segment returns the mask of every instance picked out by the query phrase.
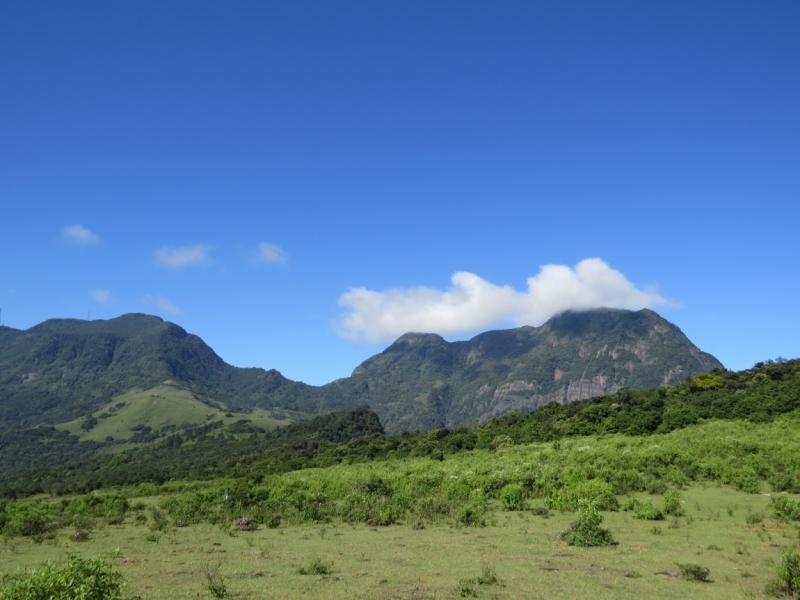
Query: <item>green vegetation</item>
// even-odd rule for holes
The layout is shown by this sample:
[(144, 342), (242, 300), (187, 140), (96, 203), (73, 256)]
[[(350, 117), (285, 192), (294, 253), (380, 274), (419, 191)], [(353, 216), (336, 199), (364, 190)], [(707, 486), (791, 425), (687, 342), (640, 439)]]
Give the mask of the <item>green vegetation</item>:
[[(1, 572), (0, 598), (39, 598), (26, 590), (69, 598), (68, 591), (49, 592), (41, 586), (91, 572), (106, 597), (117, 598), (123, 575), (133, 596), (164, 599), (190, 596), (260, 598), (265, 596), (337, 598), (468, 597), (727, 598), (760, 594), (797, 595), (800, 584), (798, 540), (800, 468), (800, 361), (778, 360), (736, 373), (719, 369), (689, 377), (684, 382), (647, 390), (623, 389), (614, 394), (561, 405), (554, 402), (528, 415), (516, 413), (456, 428), (386, 434), (376, 413), (362, 407), (276, 428), (265, 412), (234, 413), (237, 405), (213, 401), (181, 383), (136, 390), (63, 426), (5, 433), (0, 439), (0, 466), (9, 452), (41, 447), (45, 455), (63, 447), (71, 463), (13, 473), (8, 466), (0, 479)], [(422, 352), (430, 360), (430, 348), (406, 338), (397, 353)], [(570, 316), (548, 325), (551, 334), (576, 321)], [(492, 355), (491, 342), (506, 337), (483, 337), (483, 351)], [(510, 349), (501, 344), (496, 356), (508, 356)], [(577, 325), (591, 326), (602, 314)]]
[[(0, 481), (0, 494), (12, 497), (41, 492), (72, 493), (107, 487), (181, 479), (246, 478), (255, 481), (292, 470), (420, 456), (446, 462), (462, 453), (480, 450), (500, 453), (518, 445), (549, 442), (556, 463), (571, 439), (579, 437), (621, 435), (601, 468), (603, 476), (586, 477), (581, 489), (555, 485), (548, 499), (548, 509), (575, 509), (579, 498), (592, 496), (603, 510), (616, 508), (614, 495), (646, 489), (662, 494), (671, 486), (702, 480), (718, 481), (749, 492), (759, 492), (765, 480), (774, 491), (800, 492), (800, 474), (786, 447), (794, 438), (792, 417), (800, 406), (800, 360), (763, 363), (743, 372), (716, 371), (711, 374), (722, 386), (698, 386), (695, 377), (681, 384), (649, 390), (620, 390), (617, 394), (561, 405), (554, 403), (527, 415), (513, 413), (480, 426), (385, 435), (375, 414), (363, 409), (326, 416), (267, 432), (237, 430), (235, 423), (224, 428), (218, 420), (181, 433), (181, 441), (174, 437), (119, 457), (99, 456), (78, 464), (51, 468)], [(680, 435), (662, 438), (669, 449), (663, 446), (647, 459), (633, 449), (643, 446), (652, 434), (671, 432)], [(769, 435), (753, 438), (750, 433), (755, 423), (776, 424)], [(504, 482), (521, 485), (526, 493), (543, 484), (524, 480)], [(678, 423), (674, 414), (694, 415)], [(719, 439), (704, 432), (718, 432)], [(670, 439), (682, 440), (672, 447)], [(664, 507), (663, 514), (675, 516)]]
[[(425, 430), (484, 420), (512, 411), (527, 412), (551, 402), (567, 402), (625, 387), (641, 389), (675, 381), (723, 366), (713, 357), (698, 350), (678, 328), (651, 311), (599, 310), (558, 315), (541, 327), (486, 332), (468, 341), (449, 343), (437, 335), (408, 334), (355, 369), (352, 376), (318, 387), (288, 380), (275, 370), (235, 368), (225, 363), (200, 339), (175, 325), (147, 315), (130, 314), (106, 321), (49, 320), (24, 332), (4, 327), (0, 332), (0, 432), (68, 422), (70, 431), (100, 443), (127, 429), (114, 427), (111, 408), (121, 401), (114, 399), (135, 390), (150, 390), (170, 380), (190, 392), (192, 399), (209, 407), (245, 413), (256, 409), (289, 411), (296, 418), (368, 406), (377, 413), (388, 432)], [(677, 413), (670, 417), (678, 426), (692, 416)], [(715, 390), (715, 380), (701, 380), (703, 389)], [(177, 413), (191, 411), (184, 401)], [(163, 425), (146, 424), (156, 431)]]
[(71, 554), (65, 564), (50, 562), (29, 572), (24, 571), (10, 577), (11, 583), (0, 590), (0, 598), (6, 600), (121, 600), (122, 575), (112, 570), (107, 562), (102, 559), (84, 559)]
[(134, 390), (116, 397), (90, 414), (95, 424), (89, 428), (84, 427), (90, 415), (54, 427), (58, 430), (75, 435), (81, 440), (104, 442), (110, 436), (118, 443), (113, 446), (120, 451), (119, 443), (128, 442), (133, 445), (151, 442), (179, 432), (192, 425), (202, 425), (210, 421), (219, 421), (224, 425), (229, 425), (245, 419), (250, 426), (268, 430), (291, 422), (284, 413), (275, 418), (269, 411), (258, 409), (245, 413), (230, 412), (226, 406), (212, 407), (200, 401), (191, 391), (171, 381), (167, 381), (148, 390)]
[(783, 556), (775, 578), (767, 585), (765, 590), (768, 595), (778, 597), (800, 597), (800, 555), (793, 549), (789, 549)]
[[(173, 381), (186, 388), (201, 402), (218, 409), (223, 402), (230, 409), (242, 412), (258, 407), (265, 409), (280, 408), (305, 414), (321, 412), (316, 405), (316, 388), (288, 380), (275, 370), (239, 369), (228, 365), (198, 337), (156, 317), (139, 314), (129, 314), (110, 320), (83, 321), (70, 319), (52, 319), (25, 331), (3, 328), (0, 332), (0, 416), (0, 430), (14, 430), (70, 421), (96, 412), (115, 398), (132, 390), (149, 390), (166, 381)], [(329, 411), (345, 407), (332, 402)], [(97, 416), (87, 420), (87, 428)]]
[(703, 567), (697, 564), (691, 563), (677, 563), (682, 577), (690, 581), (709, 582), (708, 576), (710, 572), (709, 569)]
[[(702, 599), (759, 598), (782, 569), (783, 555), (798, 545), (795, 526), (766, 515), (764, 524), (748, 528), (743, 515), (748, 511), (765, 513), (770, 498), (722, 487), (696, 485), (681, 491), (687, 513), (677, 528), (664, 527), (660, 536), (650, 534), (652, 522), (636, 520), (627, 511), (602, 511), (602, 527), (611, 531), (617, 546), (570, 546), (557, 535), (577, 519), (574, 512), (553, 511), (544, 519), (535, 510), (503, 511), (499, 500), (489, 502), (486, 528), (456, 527), (446, 520), (416, 530), (410, 520), (385, 527), (334, 520), (327, 523), (282, 524), (275, 530), (261, 524), (256, 530), (241, 532), (229, 522), (177, 526), (170, 520), (158, 543), (146, 541), (153, 525), (148, 507), (185, 493), (133, 498), (137, 490), (123, 490), (130, 503), (122, 522), (110, 523), (99, 517), (89, 540), (78, 543), (70, 541), (71, 528), (38, 543), (31, 537), (9, 537), (0, 542), (0, 571), (11, 574), (49, 562), (63, 561), (67, 552), (86, 560), (102, 559), (127, 582), (123, 596), (161, 600), (194, 597), (350, 599), (355, 598), (453, 598), (463, 582), (481, 598), (504, 600), (528, 598), (667, 599), (693, 598)], [(701, 584), (682, 578), (677, 564), (698, 564), (709, 570), (714, 583)], [(299, 568), (308, 570), (315, 558), (332, 572), (325, 574), (301, 575)], [(379, 465), (375, 475), (382, 477), (389, 462)], [(217, 597), (208, 585), (222, 585)], [(294, 482), (299, 472), (282, 476)], [(398, 460), (396, 466), (400, 471), (408, 460)], [(502, 454), (509, 460), (518, 448)], [(145, 514), (146, 522), (138, 522), (137, 514)], [(734, 516), (728, 515), (725, 507), (734, 507)]]
[(583, 546), (587, 547), (616, 545), (610, 531), (601, 527), (603, 520), (595, 502), (583, 499), (579, 501), (578, 512), (578, 519), (571, 524), (569, 528), (559, 536), (571, 546)]

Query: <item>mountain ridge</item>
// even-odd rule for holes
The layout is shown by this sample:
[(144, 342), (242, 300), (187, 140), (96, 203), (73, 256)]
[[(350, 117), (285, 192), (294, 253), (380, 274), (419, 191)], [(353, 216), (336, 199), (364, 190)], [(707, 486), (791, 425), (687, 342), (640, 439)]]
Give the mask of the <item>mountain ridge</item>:
[(290, 380), (274, 369), (240, 368), (227, 364), (201, 338), (161, 318), (134, 312), (109, 320), (50, 319), (27, 330), (0, 328), (0, 431), (73, 420), (133, 388), (147, 389), (168, 380), (176, 380), (209, 405), (221, 402), (233, 410), (282, 409), (312, 415), (368, 406), (379, 415), (388, 432), (456, 426), (467, 421), (483, 422), (511, 411), (530, 411), (553, 401), (562, 403), (614, 392), (623, 387), (648, 388), (723, 366), (717, 359), (695, 347), (678, 327), (649, 310), (596, 309), (589, 311), (560, 313), (541, 326), (483, 332), (466, 341), (449, 342), (435, 333), (405, 333), (387, 348), (358, 365), (350, 376), (319, 387)]

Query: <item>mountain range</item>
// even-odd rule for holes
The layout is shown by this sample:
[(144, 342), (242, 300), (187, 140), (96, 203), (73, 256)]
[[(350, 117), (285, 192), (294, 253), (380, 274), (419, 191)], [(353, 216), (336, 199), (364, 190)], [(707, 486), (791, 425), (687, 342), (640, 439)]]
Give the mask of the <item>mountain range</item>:
[(289, 411), (298, 418), (359, 407), (369, 408), (377, 413), (387, 432), (452, 427), (468, 421), (483, 422), (512, 411), (528, 412), (553, 401), (563, 403), (614, 392), (624, 387), (643, 389), (676, 382), (696, 374), (723, 367), (716, 358), (698, 349), (675, 325), (649, 310), (600, 309), (559, 314), (541, 326), (484, 332), (467, 341), (448, 342), (436, 334), (407, 333), (385, 350), (360, 364), (350, 376), (319, 387), (289, 380), (274, 369), (238, 368), (225, 363), (201, 338), (157, 317), (132, 313), (108, 320), (51, 319), (24, 331), (0, 326), (0, 432), (69, 421), (92, 413), (132, 389), (147, 390), (169, 381), (187, 390), (192, 400), (216, 409), (246, 412), (258, 409)]

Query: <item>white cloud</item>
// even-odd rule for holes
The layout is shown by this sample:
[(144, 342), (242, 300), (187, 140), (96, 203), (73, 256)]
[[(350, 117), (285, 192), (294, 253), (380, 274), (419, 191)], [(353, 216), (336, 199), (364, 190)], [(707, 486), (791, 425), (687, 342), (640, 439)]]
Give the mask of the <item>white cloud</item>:
[(457, 272), (451, 278), (452, 286), (445, 291), (421, 287), (406, 289), (395, 289), (378, 292), (363, 288), (352, 288), (338, 298), (338, 304), (348, 310), (336, 324), (340, 335), (353, 341), (376, 343), (392, 340), (409, 331), (438, 333), (443, 335), (470, 332), (506, 323), (517, 325), (539, 325), (554, 315), (569, 309), (582, 310), (601, 307), (622, 308), (636, 310), (666, 303), (665, 299), (655, 292), (638, 290), (626, 277), (599, 258), (589, 258), (578, 263), (574, 268), (564, 265), (544, 265), (537, 275), (527, 280), (528, 290), (521, 293), (509, 286), (497, 286), (470, 272)]
[(191, 246), (185, 246), (173, 249), (169, 247), (165, 246), (158, 249), (155, 254), (156, 263), (167, 268), (174, 269), (192, 265), (204, 266), (210, 263), (209, 251), (211, 250), (211, 246), (200, 244)]
[(99, 237), (84, 226), (79, 224), (65, 227), (62, 230), (62, 235), (65, 240), (73, 244), (84, 245), (95, 244), (99, 242)]
[(100, 304), (108, 306), (114, 303), (117, 299), (107, 290), (90, 290), (90, 293), (94, 300)]
[(275, 263), (282, 264), (287, 262), (288, 258), (284, 250), (278, 245), (263, 242), (258, 245), (255, 263)]
[(147, 294), (142, 299), (143, 304), (154, 305), (162, 311), (174, 315), (181, 315), (182, 311), (172, 302), (168, 299), (162, 296), (154, 296)]

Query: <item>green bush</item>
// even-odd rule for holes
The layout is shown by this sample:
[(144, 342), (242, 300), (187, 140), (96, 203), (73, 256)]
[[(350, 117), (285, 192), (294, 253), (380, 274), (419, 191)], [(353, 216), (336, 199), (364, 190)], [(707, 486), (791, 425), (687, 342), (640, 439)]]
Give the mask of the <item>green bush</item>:
[(664, 520), (664, 515), (661, 510), (654, 506), (652, 502), (649, 500), (637, 500), (633, 509), (634, 513), (633, 517), (636, 519), (645, 520)]
[(477, 526), (481, 527), (486, 525), (485, 517), (487, 510), (485, 503), (472, 501), (462, 506), (456, 511), (455, 518), (456, 524), (467, 526)]
[(319, 558), (315, 558), (310, 561), (308, 565), (299, 567), (296, 573), (303, 575), (325, 575), (330, 574), (331, 570), (330, 567)]
[(786, 596), (794, 598), (800, 597), (800, 554), (792, 550), (790, 550), (783, 555), (782, 562), (778, 569), (777, 575), (775, 579), (767, 585), (766, 594), (777, 597)]
[(676, 517), (685, 515), (685, 511), (681, 504), (678, 492), (675, 490), (668, 490), (664, 495), (663, 514)]
[(586, 500), (579, 501), (578, 518), (567, 530), (561, 534), (560, 538), (573, 546), (610, 546), (616, 544), (609, 530), (601, 527), (603, 518), (595, 504)]
[(41, 568), (19, 574), (12, 578), (11, 584), (0, 592), (0, 596), (5, 600), (117, 600), (122, 598), (121, 591), (123, 584), (122, 575), (111, 570), (109, 565), (103, 559), (84, 559), (71, 555), (66, 564), (48, 563)]
[(551, 510), (566, 510), (573, 511), (577, 509), (582, 499), (592, 503), (600, 510), (619, 510), (619, 503), (612, 486), (608, 482), (598, 479), (574, 482), (553, 492), (547, 500), (547, 508)]
[(800, 501), (789, 498), (786, 496), (781, 495), (772, 498), (768, 506), (776, 517), (780, 520), (785, 522), (790, 521), (800, 521)]
[(500, 498), (504, 509), (512, 511), (517, 510), (524, 510), (526, 495), (524, 488), (518, 484), (509, 484), (502, 488), (500, 494)]
[(3, 534), (9, 536), (29, 536), (40, 535), (51, 529), (56, 525), (51, 507), (41, 502), (29, 503), (11, 503), (6, 507), (5, 524), (3, 528)]
[(697, 564), (688, 563), (686, 564), (677, 564), (680, 570), (682, 577), (690, 581), (711, 582), (708, 578), (709, 570)]
[(151, 529), (154, 531), (164, 531), (168, 528), (169, 524), (169, 520), (167, 516), (164, 512), (160, 510), (156, 507), (150, 507), (150, 509), (152, 520)]

